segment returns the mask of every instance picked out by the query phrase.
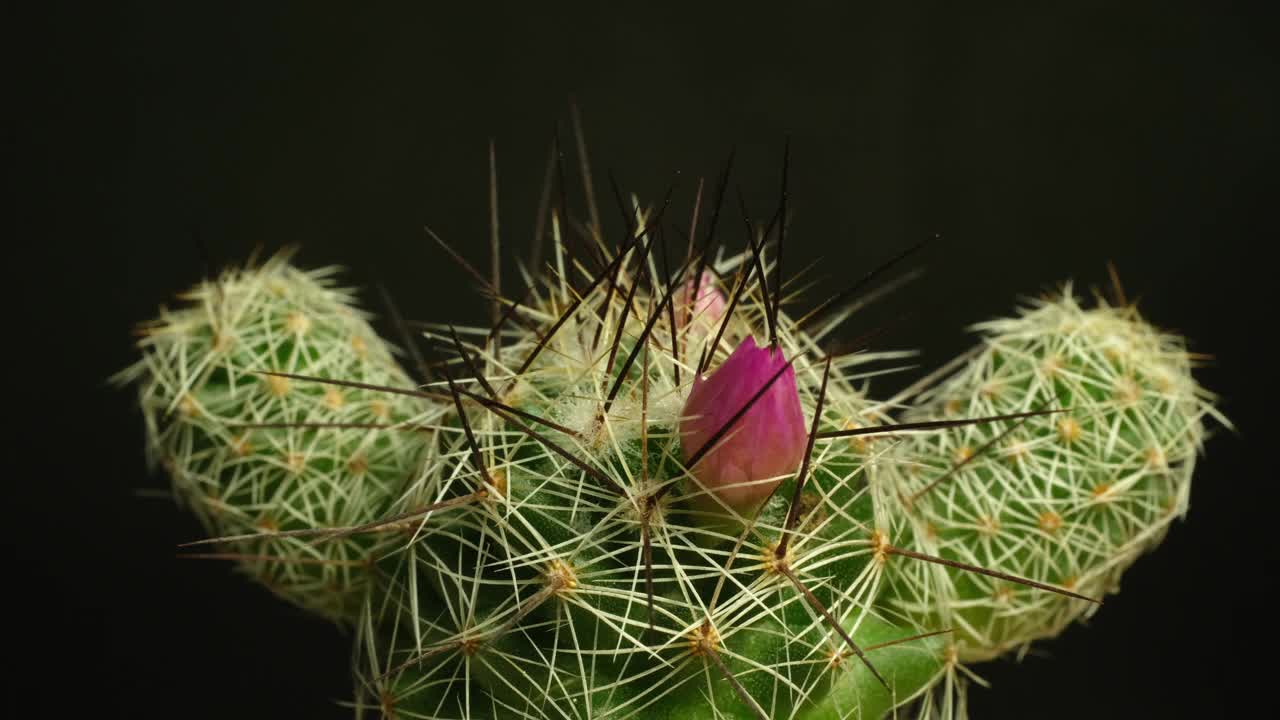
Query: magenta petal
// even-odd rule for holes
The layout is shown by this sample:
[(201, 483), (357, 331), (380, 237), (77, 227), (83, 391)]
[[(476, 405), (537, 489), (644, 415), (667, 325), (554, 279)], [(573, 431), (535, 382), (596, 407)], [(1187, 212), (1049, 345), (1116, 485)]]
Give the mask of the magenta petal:
[[(797, 471), (808, 440), (793, 369), (788, 366), (774, 383), (699, 462), (692, 470), (699, 482), (735, 510), (750, 511), (766, 499), (783, 478)], [(780, 349), (758, 347), (753, 338), (747, 337), (719, 368), (706, 378), (697, 378), (686, 402), (680, 428), (685, 461), (703, 447), (787, 363)], [(746, 484), (766, 479), (770, 482)]]
[(700, 282), (696, 283), (697, 287), (697, 297), (695, 303), (694, 298), (695, 279), (691, 278), (685, 282), (678, 292), (676, 298), (676, 304), (679, 311), (676, 315), (677, 325), (683, 326), (687, 319), (711, 328), (719, 323), (727, 308), (727, 301), (723, 293), (716, 287), (714, 274), (709, 271), (703, 271)]

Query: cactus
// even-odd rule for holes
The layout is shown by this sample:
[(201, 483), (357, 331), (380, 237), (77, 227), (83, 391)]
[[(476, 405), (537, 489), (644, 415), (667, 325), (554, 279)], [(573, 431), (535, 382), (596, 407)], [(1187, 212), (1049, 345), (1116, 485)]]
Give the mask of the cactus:
[[(500, 351), (454, 342), (456, 356), (463, 359), (445, 380), (462, 410), (452, 434), (442, 434), (407, 505), (439, 504), (447, 498), (479, 498), (441, 517), (427, 516), (363, 620), (363, 688), (370, 704), (401, 717), (542, 717), (572, 711), (591, 717), (770, 717), (796, 710), (806, 717), (878, 716), (922, 689), (940, 667), (940, 642), (881, 619), (872, 605), (881, 576), (874, 530), (881, 500), (861, 477), (862, 461), (844, 442), (817, 441), (797, 477), (811, 418), (829, 430), (849, 416), (883, 417), (851, 382), (871, 354), (841, 358), (827, 375), (815, 340), (773, 306), (748, 255), (717, 266), (720, 275), (738, 270), (728, 314), (701, 351), (685, 341), (695, 338), (677, 318), (691, 309), (678, 302), (681, 272), (665, 286), (655, 268), (619, 272), (614, 293), (604, 282), (632, 254), (643, 261), (652, 239), (641, 235), (571, 301), (567, 286), (544, 286), (521, 312), (551, 329), (518, 335)], [(690, 394), (695, 350), (715, 372)], [(751, 318), (774, 326), (768, 349), (754, 347)], [(776, 459), (784, 424), (789, 462)]]
[[(241, 536), (206, 556), (235, 560), (240, 569), (286, 600), (335, 620), (354, 621), (367, 578), (366, 564), (374, 538), (354, 535), (319, 544), (305, 535), (313, 529), (346, 526), (382, 516), (416, 471), (421, 443), (408, 432), (381, 429), (417, 419), (424, 409), (411, 398), (346, 387), (320, 386), (262, 372), (281, 371), (387, 385), (408, 382), (389, 350), (354, 305), (352, 292), (333, 286), (334, 267), (304, 273), (288, 264), (289, 253), (278, 254), (257, 267), (229, 270), (216, 280), (203, 282), (181, 297), (188, 304), (139, 327), (141, 360), (115, 377), (118, 383), (135, 383), (146, 427), (148, 455), (167, 470), (177, 500), (189, 508), (213, 536)], [(347, 427), (316, 427), (337, 422)]]
[[(1157, 331), (1139, 316), (1134, 306), (1110, 304), (1100, 297), (1096, 307), (1085, 309), (1068, 285), (1057, 295), (1031, 302), (1018, 316), (977, 325), (983, 341), (957, 372), (928, 393), (906, 419), (917, 422), (968, 415), (1011, 414), (1053, 405), (1064, 412), (965, 427), (954, 432), (912, 435), (893, 449), (893, 461), (883, 465), (902, 501), (902, 523), (916, 550), (993, 570), (1042, 580), (1094, 597), (1118, 591), (1121, 574), (1143, 553), (1160, 543), (1173, 520), (1187, 512), (1191, 475), (1205, 435), (1204, 420), (1208, 415), (1227, 423), (1212, 407), (1213, 396), (1197, 385), (1191, 374), (1191, 359), (1181, 338)], [(1074, 621), (1097, 611), (1098, 605), (936, 565), (901, 564), (890, 574), (885, 601), (916, 622), (956, 628), (950, 656), (954, 662), (977, 662), (1025, 649), (1032, 641), (1055, 636)]]
[(326, 271), (301, 273), (279, 258), (199, 286), (193, 308), (163, 315), (143, 336), (143, 360), (119, 377), (138, 383), (152, 451), (172, 474), (176, 493), (245, 568), (294, 602), (351, 624), (355, 631), (355, 715), (402, 718), (879, 718), (916, 700), (921, 717), (964, 715), (964, 667), (1056, 634), (1113, 590), (1121, 572), (1186, 509), (1188, 484), (1213, 398), (1195, 385), (1180, 339), (1155, 332), (1128, 306), (1084, 310), (1067, 292), (1012, 319), (983, 324), (984, 342), (899, 420), (890, 415), (900, 404), (869, 399), (865, 380), (906, 353), (826, 354), (820, 344), (852, 311), (845, 295), (798, 319), (785, 310), (780, 257), (785, 233), (749, 224), (747, 249), (735, 255), (714, 250), (716, 218), (678, 266), (670, 268), (658, 214), (632, 204), (623, 241), (594, 266), (569, 254), (553, 215), (554, 271), (536, 276), (517, 302), (486, 282), (498, 303), (494, 328), (437, 327), (425, 334), (444, 357), (424, 386), (415, 386)]

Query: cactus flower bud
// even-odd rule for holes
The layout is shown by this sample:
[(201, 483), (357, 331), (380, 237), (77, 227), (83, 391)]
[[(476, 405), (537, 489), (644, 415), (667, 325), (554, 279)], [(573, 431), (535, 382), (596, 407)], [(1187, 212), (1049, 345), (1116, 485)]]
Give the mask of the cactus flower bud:
[(685, 462), (698, 452), (781, 370), (782, 374), (771, 385), (691, 469), (696, 479), (731, 508), (744, 512), (752, 511), (766, 500), (785, 476), (797, 470), (807, 445), (807, 433), (799, 400), (794, 370), (788, 367), (780, 349), (758, 347), (753, 338), (747, 337), (724, 363), (705, 379), (697, 377), (684, 407), (680, 429)]
[[(681, 327), (688, 323), (707, 328), (715, 327), (722, 319), (727, 307), (727, 301), (724, 295), (715, 285), (715, 276), (712, 272), (703, 270), (700, 283), (691, 278), (685, 282), (676, 295), (676, 323)], [(696, 303), (694, 299), (695, 292), (696, 283)]]

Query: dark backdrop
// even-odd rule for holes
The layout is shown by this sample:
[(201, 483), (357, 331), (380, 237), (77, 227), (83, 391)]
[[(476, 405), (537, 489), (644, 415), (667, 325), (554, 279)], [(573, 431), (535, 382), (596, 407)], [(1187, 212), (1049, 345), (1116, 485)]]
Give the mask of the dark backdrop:
[(943, 236), (914, 261), (928, 273), (845, 328), (850, 337), (912, 310), (879, 341), (882, 347), (920, 347), (927, 368), (967, 346), (963, 326), (1010, 310), (1015, 297), (1067, 279), (1101, 285), (1111, 259), (1151, 320), (1183, 331), (1217, 360), (1200, 375), (1242, 429), (1211, 438), (1194, 487), (1192, 512), (1157, 553), (1140, 561), (1094, 621), (1038, 646), (1039, 656), (979, 667), (996, 689), (972, 693), (975, 717), (1217, 717), (1267, 690), (1242, 674), (1244, 647), (1272, 653), (1245, 607), (1271, 577), (1265, 517), (1273, 473), (1259, 463), (1268, 431), (1260, 409), (1275, 387), (1256, 360), (1272, 327), (1269, 200), (1261, 181), (1276, 169), (1273, 35), (1261, 15), (1227, 4), (1115, 3), (1054, 9), (895, 6), (828, 9), (791, 4), (717, 11), (635, 4), (564, 11), (547, 6), (519, 12), (453, 3), (394, 12), (148, 7), (47, 7), (39, 16), (9, 15), (10, 196), (18, 199), (5, 273), (17, 280), (6, 354), (30, 366), (9, 376), (11, 499), (5, 535), (11, 554), (8, 653), (20, 669), (1, 703), (39, 707), (43, 716), (71, 716), (78, 711), (151, 717), (340, 718), (331, 701), (348, 693), (347, 638), (215, 565), (175, 562), (173, 544), (200, 536), (196, 522), (137, 490), (165, 486), (143, 468), (141, 427), (128, 394), (107, 389), (103, 378), (132, 360), (129, 326), (206, 271), (199, 236), (214, 264), (242, 260), (252, 247), (302, 243), (302, 264), (344, 263), (354, 284), (386, 283), (410, 318), (480, 322), (484, 309), (466, 281), (422, 235), (427, 222), (478, 263), (485, 261), (487, 142), (497, 144), (507, 278), (528, 248), (546, 147), (573, 96), (581, 109), (595, 169), (655, 202), (677, 172), (682, 209), (698, 177), (713, 176), (731, 147), (738, 148), (737, 182), (762, 213), (776, 188), (784, 136), (793, 147), (790, 268), (821, 258), (813, 301), (924, 236)]

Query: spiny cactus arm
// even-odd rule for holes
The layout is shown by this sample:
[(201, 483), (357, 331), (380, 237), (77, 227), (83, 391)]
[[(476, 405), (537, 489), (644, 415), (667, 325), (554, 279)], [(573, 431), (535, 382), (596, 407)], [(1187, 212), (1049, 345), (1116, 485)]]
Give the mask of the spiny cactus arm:
[(380, 384), (407, 384), (407, 379), (354, 302), (353, 292), (334, 286), (335, 267), (306, 272), (291, 267), (285, 252), (257, 266), (229, 270), (183, 295), (184, 305), (141, 327), (140, 360), (115, 378), (136, 385), (148, 433), (149, 454), (161, 462), (172, 479), (176, 500), (192, 508), (211, 536), (239, 536), (214, 546), (199, 557), (235, 560), (239, 568), (292, 602), (337, 620), (351, 621), (367, 579), (365, 571), (380, 539), (377, 534), (353, 535), (317, 545), (291, 531), (358, 525), (384, 516), (413, 473), (420, 444), (415, 432), (384, 429), (432, 422), (436, 415), (428, 404), (359, 389), (303, 385), (283, 377), (263, 375), (264, 371), (312, 374)]
[[(886, 476), (902, 499), (901, 530), (915, 551), (1043, 580), (1093, 597), (1116, 591), (1122, 573), (1144, 552), (1158, 545), (1174, 519), (1186, 512), (1192, 470), (1205, 433), (1204, 422), (1211, 417), (1230, 427), (1213, 406), (1213, 396), (1198, 386), (1191, 375), (1193, 360), (1181, 338), (1153, 329), (1131, 306), (1107, 304), (1085, 309), (1072, 295), (1068, 284), (1061, 295), (1035, 301), (1015, 317), (982, 324), (983, 344), (907, 416), (911, 420), (1021, 411), (1054, 404), (1068, 412), (907, 438)], [(889, 571), (885, 604), (921, 623), (936, 622), (956, 627), (947, 681), (963, 686), (963, 664), (1024, 650), (1034, 640), (1052, 637), (1098, 608), (1096, 604), (1019, 587), (996, 578), (895, 562)], [(941, 702), (963, 702), (947, 693)]]

